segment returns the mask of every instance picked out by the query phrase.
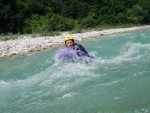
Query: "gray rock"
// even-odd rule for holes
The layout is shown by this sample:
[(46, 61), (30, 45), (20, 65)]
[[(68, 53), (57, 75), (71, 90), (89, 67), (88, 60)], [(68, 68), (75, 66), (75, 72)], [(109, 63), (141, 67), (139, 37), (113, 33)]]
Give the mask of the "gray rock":
[(16, 55), (20, 53), (17, 51), (13, 51), (8, 54), (10, 55)]

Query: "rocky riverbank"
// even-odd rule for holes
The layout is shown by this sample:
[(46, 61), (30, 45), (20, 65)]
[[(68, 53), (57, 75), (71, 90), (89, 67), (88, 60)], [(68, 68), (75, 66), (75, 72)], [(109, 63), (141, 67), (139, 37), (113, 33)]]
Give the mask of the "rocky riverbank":
[[(52, 48), (56, 45), (63, 44), (63, 40), (64, 36), (70, 34), (67, 32), (62, 34), (58, 36), (47, 36), (32, 38), (32, 36), (20, 36), (22, 37), (14, 40), (2, 41), (0, 41), (0, 58), (9, 56), (11, 55), (24, 54), (26, 53), (39, 51), (47, 49)], [(146, 26), (137, 27), (125, 28), (113, 29), (98, 31), (92, 31), (81, 33), (72, 34), (76, 40), (81, 41), (84, 39), (98, 36), (107, 35), (118, 33), (127, 32), (127, 31), (131, 31), (139, 29), (150, 28), (150, 25)]]

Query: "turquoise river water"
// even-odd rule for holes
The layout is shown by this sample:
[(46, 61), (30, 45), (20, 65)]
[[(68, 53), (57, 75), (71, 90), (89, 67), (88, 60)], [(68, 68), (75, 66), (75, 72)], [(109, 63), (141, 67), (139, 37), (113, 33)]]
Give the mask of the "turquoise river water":
[(140, 30), (118, 34), (100, 37), (96, 37), (92, 39), (80, 42), (87, 50), (91, 54), (97, 58), (92, 62), (87, 64), (85, 63), (58, 62), (55, 59), (55, 55), (60, 48), (64, 48), (64, 45), (54, 49), (26, 55), (20, 55), (7, 58), (0, 60), (0, 113), (150, 113), (150, 29), (144, 29)]

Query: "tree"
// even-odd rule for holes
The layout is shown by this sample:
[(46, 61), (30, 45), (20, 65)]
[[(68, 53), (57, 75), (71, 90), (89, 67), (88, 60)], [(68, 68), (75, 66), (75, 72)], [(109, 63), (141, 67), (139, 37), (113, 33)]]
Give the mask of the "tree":
[(127, 16), (128, 14), (127, 18), (130, 23), (134, 23), (138, 24), (142, 22), (143, 20), (143, 13), (144, 15), (143, 8), (142, 7), (138, 5), (135, 5), (131, 8), (133, 9), (129, 9), (127, 12)]
[(88, 14), (88, 4), (86, 3), (79, 3), (81, 2), (77, 0), (73, 0), (73, 1), (68, 2), (63, 6), (62, 11), (62, 15), (65, 17), (70, 17), (74, 19), (80, 19), (86, 17)]
[(112, 25), (125, 23), (144, 24), (149, 24), (150, 22), (150, 4), (149, 0), (95, 0), (0, 0), (0, 33), (10, 33), (8, 32), (17, 33), (32, 33), (43, 32), (44, 30), (49, 31), (60, 31), (71, 30), (80, 26), (86, 28), (91, 27), (95, 27), (102, 24), (110, 24)]
[(67, 19), (61, 16), (53, 14), (49, 19), (48, 22), (48, 27), (47, 25), (48, 31), (63, 31), (72, 30), (74, 26), (74, 23), (72, 19)]
[(150, 1), (148, 0), (139, 0), (139, 4), (143, 9), (144, 13), (143, 17), (144, 17), (143, 21), (145, 22), (143, 23), (150, 23)]

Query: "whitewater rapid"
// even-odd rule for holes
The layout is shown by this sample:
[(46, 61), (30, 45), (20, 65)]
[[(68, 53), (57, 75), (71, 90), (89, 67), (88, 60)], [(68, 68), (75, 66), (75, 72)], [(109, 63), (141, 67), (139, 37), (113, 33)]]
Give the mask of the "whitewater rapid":
[(98, 37), (94, 39), (85, 41), (83, 44), (90, 54), (96, 58), (93, 62), (88, 63), (59, 62), (55, 59), (55, 55), (56, 55), (60, 48), (39, 52), (34, 54), (11, 57), (0, 61), (0, 110), (4, 113), (28, 113), (32, 112), (41, 113), (85, 113), (106, 113), (113, 112), (142, 113), (148, 113), (150, 110), (150, 92), (149, 88), (150, 76), (150, 38), (149, 29), (144, 29), (146, 30), (106, 36), (100, 39)]

